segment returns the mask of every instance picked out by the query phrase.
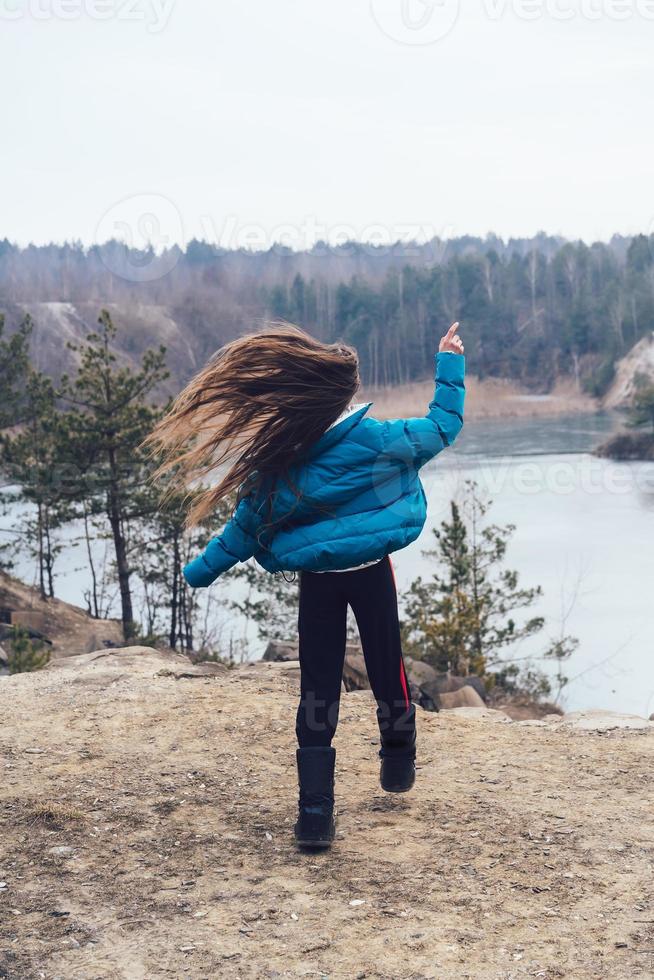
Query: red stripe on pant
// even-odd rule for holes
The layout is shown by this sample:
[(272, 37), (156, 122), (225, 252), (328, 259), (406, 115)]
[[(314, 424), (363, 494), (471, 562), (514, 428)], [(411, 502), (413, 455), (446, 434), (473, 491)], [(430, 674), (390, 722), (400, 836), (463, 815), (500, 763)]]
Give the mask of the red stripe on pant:
[[(410, 707), (410, 700), (407, 679), (402, 657), (400, 658), (400, 680), (403, 692), (406, 707)], [(397, 593), (397, 586), (394, 568), (389, 554), (388, 559), (389, 564), (392, 574), (393, 582)]]
[(404, 696), (405, 702), (405, 706), (408, 708), (410, 705), (410, 699), (409, 697), (407, 680), (403, 662), (401, 659), (400, 664), (400, 678)]

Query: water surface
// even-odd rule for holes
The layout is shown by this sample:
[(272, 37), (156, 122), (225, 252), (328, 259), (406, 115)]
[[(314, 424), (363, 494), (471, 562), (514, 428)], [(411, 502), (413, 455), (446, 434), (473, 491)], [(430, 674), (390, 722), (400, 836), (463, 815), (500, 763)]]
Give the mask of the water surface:
[[(429, 506), (428, 527), (434, 527), (449, 516), (449, 500), (462, 497), (465, 480), (474, 480), (494, 501), (489, 517), (496, 523), (517, 525), (507, 556), (508, 567), (518, 569), (523, 587), (542, 585), (544, 594), (532, 611), (546, 617), (546, 629), (513, 652), (517, 656), (539, 655), (548, 638), (567, 632), (580, 638), (580, 647), (563, 669), (572, 680), (565, 692), (565, 708), (599, 707), (648, 715), (654, 711), (654, 462), (619, 463), (594, 457), (589, 452), (620, 424), (613, 414), (468, 423), (455, 447), (424, 469), (424, 480)], [(418, 542), (393, 557), (400, 586), (404, 587), (417, 575), (429, 576), (431, 567), (421, 552), (434, 541), (427, 527)]]

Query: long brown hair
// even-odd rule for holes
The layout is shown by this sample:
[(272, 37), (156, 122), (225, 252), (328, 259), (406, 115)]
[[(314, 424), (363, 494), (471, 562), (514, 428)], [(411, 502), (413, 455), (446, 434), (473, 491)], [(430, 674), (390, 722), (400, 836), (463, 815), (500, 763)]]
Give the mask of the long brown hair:
[(187, 520), (188, 526), (196, 525), (208, 516), (224, 497), (235, 491), (250, 492), (288, 476), (289, 469), (329, 427), (350, 402), (359, 385), (358, 356), (354, 349), (343, 344), (324, 344), (294, 325), (279, 323), (259, 333), (243, 336), (222, 347), (176, 398), (172, 406), (147, 439), (146, 446), (162, 457), (156, 476), (170, 471), (175, 488), (188, 487), (216, 476), (216, 469), (228, 468), (215, 487), (209, 486), (194, 497)]

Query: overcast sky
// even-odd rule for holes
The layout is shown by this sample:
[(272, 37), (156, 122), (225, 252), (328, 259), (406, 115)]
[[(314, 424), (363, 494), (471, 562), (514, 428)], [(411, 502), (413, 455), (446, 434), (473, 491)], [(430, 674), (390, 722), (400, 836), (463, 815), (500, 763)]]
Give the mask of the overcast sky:
[(470, 234), (531, 235), (539, 230), (592, 240), (620, 232), (654, 231), (653, 131), (654, 71), (654, 0), (565, 0), (488, 0), (441, 0), (114, 0), (0, 0), (0, 72), (2, 77), (0, 235), (19, 242), (153, 238), (158, 245), (199, 236), (229, 244), (264, 245), (277, 238), (298, 246), (319, 238), (355, 237), (376, 240)]

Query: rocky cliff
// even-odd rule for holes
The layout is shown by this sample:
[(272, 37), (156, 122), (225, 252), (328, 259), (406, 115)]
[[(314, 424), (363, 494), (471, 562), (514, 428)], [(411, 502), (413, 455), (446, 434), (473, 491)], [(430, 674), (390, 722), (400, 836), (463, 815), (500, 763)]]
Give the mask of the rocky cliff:
[(16, 309), (16, 320), (29, 313), (34, 323), (31, 347), (31, 354), (35, 367), (56, 378), (65, 372), (73, 371), (79, 358), (66, 345), (82, 345), (88, 333), (96, 329), (101, 306), (109, 310), (118, 328), (117, 347), (122, 360), (136, 369), (143, 351), (163, 344), (167, 350), (167, 362), (172, 376), (166, 390), (175, 393), (200, 365), (200, 346), (187, 325), (180, 323), (169, 308), (161, 305), (134, 303), (127, 308), (108, 302), (102, 304), (59, 302), (20, 303)]
[(306, 856), (292, 844), (295, 797), (293, 718), (297, 695), (297, 664), (261, 663), (232, 670), (142, 648), (98, 651), (58, 661), (39, 673), (0, 679), (1, 832), (0, 837), (0, 977), (15, 980), (67, 978), (293, 978), (514, 978), (629, 978), (654, 976), (654, 911), (651, 882), (654, 847), (651, 816), (651, 774), (654, 764), (654, 724), (600, 713), (517, 723), (484, 708), (419, 714), (418, 780), (414, 792), (395, 798), (380, 791), (374, 711), (368, 691), (344, 694), (337, 741), (338, 838), (330, 853)]
[(643, 375), (654, 378), (654, 331), (647, 336), (643, 337), (618, 363), (614, 380), (603, 400), (603, 407), (608, 408), (624, 408), (630, 404), (635, 390), (635, 383), (638, 375)]
[(41, 638), (47, 643), (53, 659), (63, 657), (73, 656), (100, 648), (119, 645), (123, 642), (122, 626), (117, 620), (92, 618), (85, 610), (59, 599), (42, 600), (37, 590), (4, 572), (0, 572), (0, 642), (9, 640), (12, 625), (23, 627), (35, 638)]

